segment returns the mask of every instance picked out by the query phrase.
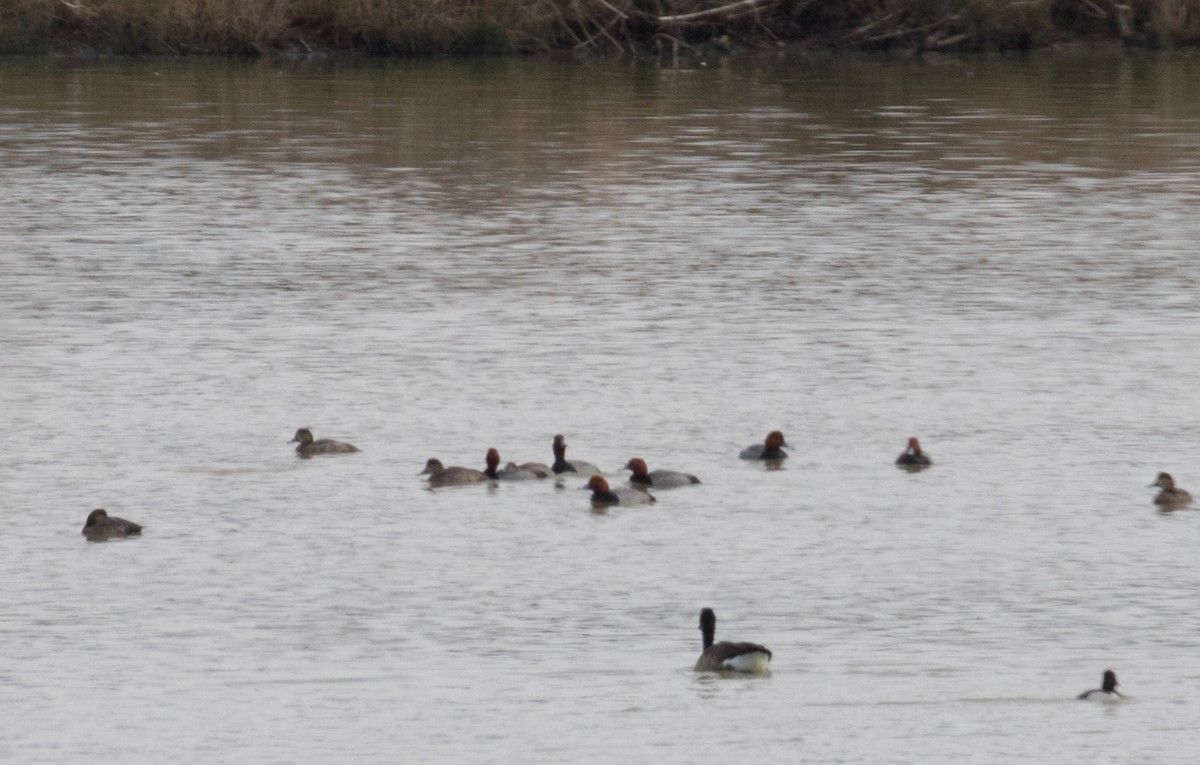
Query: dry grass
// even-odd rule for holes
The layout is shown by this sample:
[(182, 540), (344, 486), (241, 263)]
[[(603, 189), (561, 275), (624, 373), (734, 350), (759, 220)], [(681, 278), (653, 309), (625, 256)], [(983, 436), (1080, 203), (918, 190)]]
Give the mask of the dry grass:
[(0, 52), (89, 51), (123, 54), (268, 54), (280, 52), (354, 51), (368, 54), (574, 52), (616, 53), (729, 47), (803, 41), (830, 46), (874, 49), (963, 50), (1030, 48), (1084, 36), (1152, 46), (1200, 45), (1200, 0), (0, 0)]

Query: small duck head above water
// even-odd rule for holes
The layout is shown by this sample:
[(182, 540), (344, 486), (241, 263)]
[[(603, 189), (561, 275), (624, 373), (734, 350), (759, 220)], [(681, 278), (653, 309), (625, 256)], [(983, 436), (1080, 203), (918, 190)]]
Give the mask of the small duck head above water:
[(652, 484), (647, 463), (641, 458), (634, 457), (629, 460), (623, 469), (631, 470), (631, 482), (648, 485)]
[(445, 468), (442, 462), (436, 458), (429, 458), (426, 463), (424, 469), (417, 475), (425, 475), (436, 476), (444, 472)]
[(499, 476), (499, 467), (501, 460), (500, 455), (497, 448), (488, 448), (485, 459), (486, 469), (484, 472), (487, 477), (491, 479), (497, 479)]

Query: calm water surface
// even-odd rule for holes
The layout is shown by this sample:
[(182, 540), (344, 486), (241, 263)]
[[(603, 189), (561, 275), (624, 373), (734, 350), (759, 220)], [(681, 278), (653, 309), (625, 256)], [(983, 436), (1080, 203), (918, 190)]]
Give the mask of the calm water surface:
[[(934, 62), (742, 60), (691, 68), (534, 62), (335, 64), (8, 61), (0, 64), (0, 404), (6, 441), (0, 479), (9, 529), (0, 540), (0, 686), (7, 706), (0, 760), (25, 763), (348, 762), (1188, 762), (1200, 746), (1199, 512), (1155, 513), (1147, 485), (1161, 469), (1200, 490), (1200, 311), (1200, 59), (1064, 56)], [(506, 459), (550, 461), (550, 438), (561, 431), (577, 456), (614, 473), (631, 457), (701, 475), (703, 486), (661, 493), (657, 506), (593, 514), (578, 480), (429, 491), (417, 474), (428, 457), (479, 467), (490, 445)], [(756, 640), (775, 650), (772, 676), (752, 680), (694, 675), (700, 607), (717, 609), (719, 638)], [(78, 530), (94, 506), (146, 525), (142, 539), (86, 544)], [(300, 461), (285, 443), (300, 425), (359, 445), (359, 455)], [(735, 456), (775, 427), (796, 447), (784, 470), (766, 471)], [(1112, 709), (1072, 701), (1111, 666), (1133, 700)], [(890, 463), (914, 433), (937, 460), (934, 469), (911, 476)]]

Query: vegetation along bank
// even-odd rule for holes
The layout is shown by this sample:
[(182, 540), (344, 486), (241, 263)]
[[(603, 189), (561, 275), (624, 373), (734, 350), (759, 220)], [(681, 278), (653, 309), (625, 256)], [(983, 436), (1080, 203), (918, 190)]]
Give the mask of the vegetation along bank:
[(786, 44), (805, 44), (825, 49), (969, 52), (1041, 48), (1069, 42), (1089, 42), (1165, 48), (1200, 45), (1200, 0), (0, 0), (0, 53), (37, 54), (51, 53), (115, 55), (255, 55), (353, 52), (370, 55), (560, 53), (615, 55), (711, 53)]

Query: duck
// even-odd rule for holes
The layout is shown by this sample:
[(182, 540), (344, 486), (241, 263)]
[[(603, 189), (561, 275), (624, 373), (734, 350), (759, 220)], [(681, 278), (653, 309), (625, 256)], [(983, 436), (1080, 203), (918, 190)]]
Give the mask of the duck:
[(742, 450), (739, 455), (740, 459), (753, 460), (781, 460), (786, 459), (788, 455), (781, 450), (785, 447), (792, 448), (785, 441), (784, 434), (779, 430), (769, 432), (762, 444), (754, 444)]
[(899, 455), (895, 461), (895, 465), (906, 467), (924, 467), (933, 465), (932, 460), (922, 449), (918, 438), (914, 436), (909, 438), (907, 448)]
[(589, 463), (581, 461), (566, 461), (565, 454), (567, 446), (563, 434), (556, 434), (553, 440), (552, 447), (555, 459), (550, 469), (556, 474), (561, 474), (567, 472), (577, 473), (583, 475), (598, 475), (602, 473), (600, 469)]
[(539, 479), (538, 475), (531, 471), (524, 470), (510, 462), (503, 471), (498, 469), (501, 461), (499, 451), (490, 447), (486, 454), (486, 469), (483, 474), (489, 479), (496, 480), (520, 480)]
[(429, 475), (428, 483), (432, 487), (439, 487), (477, 483), (487, 481), (487, 476), (481, 471), (470, 468), (456, 466), (446, 467), (437, 458), (430, 458), (427, 462), (424, 469), (419, 475)]
[(698, 672), (732, 671), (761, 674), (767, 672), (773, 653), (762, 645), (748, 642), (731, 643), (727, 642), (714, 643), (716, 619), (714, 611), (710, 608), (703, 608), (700, 613), (700, 628), (703, 638), (703, 651), (693, 669)]
[(143, 526), (118, 517), (110, 517), (105, 509), (95, 509), (88, 514), (81, 533), (90, 541), (101, 541), (114, 538), (123, 538), (129, 536), (141, 534)]
[(509, 462), (505, 469), (518, 469), (528, 471), (533, 473), (539, 478), (545, 478), (550, 477), (554, 474), (551, 468), (544, 463), (532, 462), (517, 464), (513, 462)]
[(590, 478), (585, 488), (592, 489), (591, 501), (597, 505), (635, 505), (652, 504), (656, 502), (656, 498), (647, 491), (623, 487), (612, 489), (603, 477), (597, 475)]
[(295, 450), (300, 455), (305, 457), (315, 455), (352, 453), (361, 451), (356, 447), (347, 443), (331, 439), (314, 440), (312, 432), (307, 428), (299, 428), (290, 443), (299, 443)]
[(1185, 490), (1176, 487), (1173, 477), (1165, 472), (1160, 472), (1155, 481), (1148, 487), (1157, 487), (1161, 489), (1154, 499), (1154, 504), (1158, 505), (1164, 509), (1174, 509), (1188, 505), (1193, 501), (1192, 495)]
[(623, 469), (632, 470), (630, 482), (639, 486), (652, 486), (660, 489), (673, 488), (702, 483), (696, 476), (677, 471), (667, 470), (661, 470), (649, 471), (646, 463), (643, 459), (635, 457), (630, 459)]
[(1110, 669), (1103, 672), (1102, 683), (1102, 687), (1098, 689), (1092, 689), (1080, 694), (1077, 698), (1081, 700), (1095, 701), (1112, 703), (1122, 700), (1124, 697), (1114, 689), (1119, 685), (1114, 671)]

